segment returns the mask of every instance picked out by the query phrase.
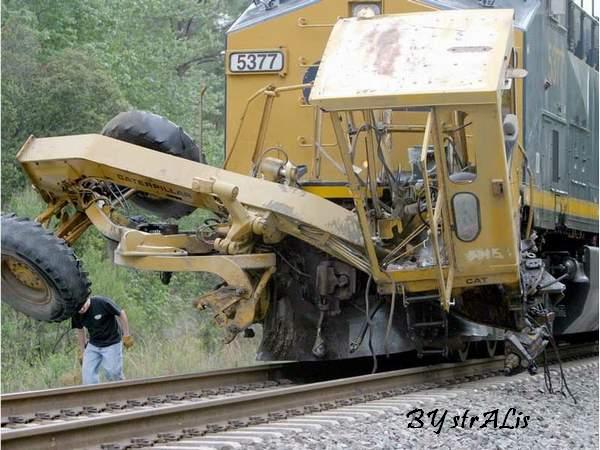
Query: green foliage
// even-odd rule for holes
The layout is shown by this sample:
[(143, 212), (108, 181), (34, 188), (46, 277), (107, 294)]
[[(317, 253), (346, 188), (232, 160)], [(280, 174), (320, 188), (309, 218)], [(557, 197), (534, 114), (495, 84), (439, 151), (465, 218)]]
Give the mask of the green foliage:
[(7, 200), (15, 192), (24, 186), (24, 179), (14, 158), (18, 148), (22, 145), (28, 134), (27, 123), (36, 114), (33, 110), (35, 75), (39, 66), (38, 60), (41, 48), (39, 40), (41, 35), (37, 30), (37, 22), (33, 14), (29, 11), (20, 9), (14, 13), (10, 13), (3, 2), (2, 9), (1, 43), (2, 55), (2, 94), (1, 98), (2, 118), (1, 123), (2, 173), (2, 201)]
[(32, 188), (26, 188), (21, 192), (13, 196), (8, 203), (7, 211), (14, 212), (17, 216), (27, 218), (33, 219), (44, 209), (45, 205), (43, 201), (37, 193)]
[(6, 11), (2, 28), (2, 116), (2, 200), (6, 201), (10, 196), (24, 186), (25, 181), (15, 161), (15, 154), (29, 135), (42, 136), (97, 132), (100, 126), (120, 111), (127, 108), (127, 103), (108, 71), (91, 56), (82, 50), (68, 48), (57, 50), (50, 59), (42, 55), (43, 34), (36, 30), (36, 20), (25, 10), (20, 9), (16, 12)]
[[(80, 368), (78, 363), (76, 347), (71, 337), (70, 323), (50, 324), (43, 324), (23, 316), (2, 303), (1, 309), (2, 323), (2, 393), (39, 389), (44, 389), (80, 383)], [(221, 368), (247, 366), (255, 363), (254, 358), (256, 343), (260, 338), (260, 333), (253, 339), (237, 339), (227, 346), (219, 345), (214, 338), (217, 330), (207, 321), (195, 322), (182, 320), (177, 326), (163, 327), (151, 335), (141, 338), (136, 335), (136, 345), (124, 353), (124, 370), (126, 378), (135, 378), (193, 372)]]
[[(137, 342), (134, 348), (126, 353), (125, 373), (128, 378), (168, 374), (252, 364), (258, 338), (251, 340), (239, 339), (226, 347), (221, 344), (221, 330), (215, 326), (210, 314), (194, 311), (191, 301), (219, 281), (208, 274), (176, 273), (168, 287), (162, 284), (157, 273), (137, 271), (113, 265), (108, 257), (107, 241), (94, 229), (89, 229), (75, 245), (75, 253), (80, 256), (92, 282), (92, 293), (109, 296), (126, 310)], [(35, 321), (2, 304), (1, 318), (2, 392), (54, 387), (76, 383), (79, 370), (76, 359), (76, 347), (69, 321), (49, 324)], [(7, 208), (22, 217), (35, 217), (43, 207), (43, 203), (33, 190), (27, 189), (20, 194), (13, 196)], [(181, 220), (181, 229), (191, 229), (204, 220), (207, 213), (199, 211)]]
[(11, 195), (24, 187), (25, 181), (13, 158), (28, 135), (46, 136), (100, 131), (106, 122), (119, 111), (131, 108), (147, 110), (163, 115), (181, 126), (193, 136), (200, 136), (199, 94), (202, 86), (208, 87), (204, 103), (205, 151), (210, 164), (222, 164), (224, 125), (224, 80), (222, 52), (224, 48), (224, 31), (249, 2), (242, 0), (229, 1), (221, 0), (132, 0), (125, 2), (118, 0), (72, 0), (60, 1), (30, 0), (26, 2), (2, 0), (2, 199), (5, 203)]
[[(61, 0), (2, 0), (1, 30), (2, 60), (1, 182), (3, 211), (33, 218), (46, 207), (37, 194), (26, 186), (26, 180), (15, 160), (16, 153), (29, 135), (46, 136), (99, 132), (107, 121), (123, 109), (144, 109), (166, 116), (197, 138), (200, 134), (200, 89), (205, 85), (203, 147), (209, 163), (220, 166), (223, 156), (224, 116), (224, 76), (223, 69), (224, 31), (247, 5), (249, 0)], [(228, 348), (220, 345), (220, 330), (215, 327), (209, 314), (199, 314), (191, 308), (191, 301), (219, 281), (206, 274), (179, 273), (174, 275), (170, 286), (162, 285), (157, 273), (135, 271), (112, 265), (105, 239), (94, 230), (89, 230), (74, 246), (93, 282), (93, 293), (111, 296), (127, 311), (137, 344), (126, 356), (126, 376), (147, 376), (251, 363), (256, 340), (237, 342)], [(52, 387), (75, 383), (78, 371), (75, 348), (69, 323), (49, 324), (35, 322), (2, 304), (2, 390), (7, 391)], [(181, 229), (195, 229), (207, 216), (207, 212), (199, 211), (179, 221)]]
[(95, 59), (81, 50), (73, 49), (65, 49), (56, 53), (53, 59), (40, 68), (37, 86), (44, 93), (43, 97), (38, 98), (38, 108), (42, 113), (38, 123), (34, 123), (38, 134), (44, 136), (52, 134), (59, 135), (98, 132), (98, 124), (103, 124), (121, 111), (127, 108), (127, 103), (111, 76)]

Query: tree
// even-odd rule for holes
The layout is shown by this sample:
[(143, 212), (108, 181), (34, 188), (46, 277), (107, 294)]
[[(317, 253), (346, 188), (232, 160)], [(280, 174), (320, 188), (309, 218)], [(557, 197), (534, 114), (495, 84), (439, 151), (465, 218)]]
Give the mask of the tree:
[(25, 9), (3, 11), (5, 15), (2, 26), (2, 200), (6, 201), (14, 193), (24, 186), (25, 180), (15, 161), (15, 154), (29, 135), (44, 136), (98, 132), (104, 123), (128, 105), (110, 73), (91, 55), (84, 51), (66, 47), (45, 56), (42, 43), (45, 33), (38, 31), (38, 24), (34, 14)]

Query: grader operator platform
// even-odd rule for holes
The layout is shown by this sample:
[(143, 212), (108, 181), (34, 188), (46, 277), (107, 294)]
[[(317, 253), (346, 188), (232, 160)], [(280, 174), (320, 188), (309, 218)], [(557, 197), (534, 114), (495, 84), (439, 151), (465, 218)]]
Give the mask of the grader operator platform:
[[(89, 283), (70, 247), (91, 225), (116, 244), (115, 264), (167, 274), (180, 271), (213, 273), (224, 280), (220, 287), (194, 300), (199, 309), (210, 307), (228, 342), (253, 324), (262, 324), (263, 334), (258, 357), (269, 360), (339, 359), (365, 355), (413, 351), (465, 359), (474, 347), (485, 354), (495, 354), (497, 342), (506, 342), (507, 367), (535, 369), (534, 359), (555, 335), (576, 335), (598, 329), (598, 293), (597, 204), (549, 192), (530, 165), (534, 155), (549, 154), (541, 141), (525, 143), (522, 131), (527, 119), (523, 112), (525, 71), (521, 53), (527, 31), (523, 21), (547, 20), (529, 1), (507, 9), (460, 0), (452, 10), (436, 11), (439, 2), (282, 1), (254, 3), (229, 31), (226, 57), (228, 84), (228, 129), (224, 170), (206, 165), (192, 139), (164, 118), (137, 111), (122, 113), (107, 125), (102, 134), (28, 139), (16, 158), (48, 207), (33, 223), (10, 215), (2, 218), (2, 300), (39, 320), (60, 321), (70, 316), (89, 293)], [(177, 217), (202, 207), (214, 215), (199, 230), (179, 231), (175, 222), (137, 225), (120, 208), (129, 200), (166, 217)], [(597, 69), (578, 60), (578, 70), (589, 72), (597, 86)], [(286, 34), (264, 33), (281, 29), (295, 30)], [(590, 132), (597, 145), (597, 129)]]

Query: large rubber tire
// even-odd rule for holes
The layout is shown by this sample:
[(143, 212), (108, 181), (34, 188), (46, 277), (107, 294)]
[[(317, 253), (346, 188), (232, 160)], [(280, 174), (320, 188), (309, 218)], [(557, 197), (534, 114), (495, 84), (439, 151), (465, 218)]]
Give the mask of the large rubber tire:
[[(204, 163), (205, 159), (199, 147), (194, 143), (193, 139), (178, 126), (164, 117), (145, 111), (134, 110), (120, 113), (107, 123), (101, 133), (107, 136), (163, 153), (190, 160)], [(139, 206), (163, 218), (180, 218), (193, 212), (195, 208), (172, 200), (154, 197), (144, 193), (138, 193), (132, 197), (132, 201)], [(172, 170), (177, 170), (176, 165)]]
[(67, 244), (37, 223), (27, 219), (18, 218), (13, 215), (1, 215), (1, 300), (21, 312), (37, 320), (49, 322), (57, 322), (70, 318), (90, 295), (90, 284), (87, 273), (83, 271), (81, 263)]

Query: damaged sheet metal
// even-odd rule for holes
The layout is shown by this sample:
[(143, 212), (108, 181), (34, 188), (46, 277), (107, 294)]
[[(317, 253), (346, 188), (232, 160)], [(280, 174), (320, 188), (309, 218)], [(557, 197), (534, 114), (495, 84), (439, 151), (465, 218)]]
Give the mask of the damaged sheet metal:
[(498, 90), (502, 87), (505, 77), (505, 58), (511, 50), (513, 10), (482, 10), (450, 11), (381, 16), (366, 19), (358, 18), (341, 19), (334, 27), (323, 56), (309, 102), (327, 110), (389, 108), (401, 105), (409, 106), (495, 103)]

